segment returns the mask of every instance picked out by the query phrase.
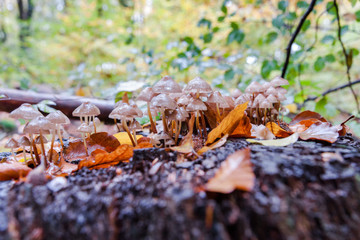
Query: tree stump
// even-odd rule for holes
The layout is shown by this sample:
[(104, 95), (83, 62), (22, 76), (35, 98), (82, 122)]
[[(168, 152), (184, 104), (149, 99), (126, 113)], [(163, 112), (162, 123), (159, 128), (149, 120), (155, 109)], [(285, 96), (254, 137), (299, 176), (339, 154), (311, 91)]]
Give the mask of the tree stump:
[[(335, 239), (358, 239), (360, 235), (360, 194), (359, 190), (360, 142), (350, 135), (346, 135), (333, 144), (308, 141), (299, 141), (287, 147), (269, 147), (258, 145), (249, 145), (244, 139), (230, 139), (226, 145), (215, 150), (208, 152), (193, 162), (175, 163), (174, 153), (164, 157), (165, 151), (156, 150), (135, 152), (134, 161), (106, 169), (94, 170), (83, 169), (67, 178), (56, 178), (44, 185), (36, 186), (26, 183), (0, 182), (0, 239)], [(207, 193), (201, 190), (203, 185), (210, 179), (229, 154), (244, 147), (251, 147), (251, 159), (256, 177), (255, 187), (250, 193), (237, 190), (230, 194)], [(342, 159), (323, 159), (321, 154), (325, 152), (337, 153)], [(152, 167), (151, 162), (158, 154), (162, 155), (160, 161)], [(122, 172), (118, 175), (120, 167)]]

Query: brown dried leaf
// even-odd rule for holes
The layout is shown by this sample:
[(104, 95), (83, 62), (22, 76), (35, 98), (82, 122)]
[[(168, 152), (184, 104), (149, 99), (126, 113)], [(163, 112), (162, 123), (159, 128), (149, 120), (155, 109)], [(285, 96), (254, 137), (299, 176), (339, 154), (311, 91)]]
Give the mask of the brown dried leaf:
[(188, 132), (186, 136), (184, 137), (179, 145), (180, 146), (170, 147), (171, 150), (186, 154), (194, 152), (194, 143), (192, 135), (193, 131), (193, 127), (195, 119), (195, 115), (193, 113), (189, 121), (189, 125), (190, 127)]
[(318, 113), (307, 110), (305, 111), (304, 111), (295, 116), (291, 122), (290, 121), (289, 125), (294, 125), (300, 122), (305, 120), (314, 119), (318, 120), (322, 122), (326, 122), (328, 121), (319, 114)]
[(250, 120), (248, 116), (244, 114), (244, 115), (241, 119), (234, 131), (231, 133), (230, 137), (242, 137), (247, 138), (251, 137), (251, 132), (252, 126), (250, 122)]
[(153, 148), (153, 146), (150, 142), (146, 141), (143, 141), (139, 143), (138, 141), (138, 145), (133, 149), (138, 149), (149, 148)]
[(226, 135), (222, 137), (222, 138), (208, 146), (205, 146), (200, 149), (197, 153), (200, 155), (208, 151), (222, 146), (226, 143), (228, 136), (228, 134), (226, 134)]
[[(90, 154), (97, 149), (101, 149), (106, 151), (107, 152), (111, 152), (115, 150), (120, 144), (118, 140), (113, 136), (105, 132), (98, 132), (100, 133), (95, 133), (89, 136), (91, 137), (86, 139), (88, 149), (88, 153)], [(71, 142), (70, 142), (68, 147), (64, 150), (64, 158), (69, 161), (81, 159), (85, 159), (87, 157), (86, 154), (84, 144), (82, 139), (77, 139)]]
[(331, 124), (327, 122), (319, 122), (321, 123), (316, 123), (312, 125), (307, 129), (299, 134), (299, 137), (303, 140), (313, 139), (314, 140), (320, 140), (325, 141), (330, 143), (334, 143), (337, 139), (339, 135), (338, 131), (338, 127), (334, 126), (331, 126)]
[(245, 148), (247, 149), (240, 150), (228, 156), (226, 160), (222, 163), (220, 169), (218, 170), (213, 178), (209, 180), (205, 187), (207, 191), (225, 193), (231, 193), (233, 190), (238, 189), (246, 191), (250, 191), (253, 187), (255, 182), (255, 175), (253, 172), (252, 165), (250, 161), (250, 148)]
[(222, 120), (220, 124), (209, 133), (208, 138), (205, 145), (213, 143), (217, 138), (220, 138), (226, 134), (230, 134), (231, 133), (237, 128), (239, 123), (243, 117), (248, 103), (244, 103), (244, 104), (239, 105), (235, 108)]
[(356, 116), (353, 115), (351, 116), (342, 123), (339, 126), (339, 130), (338, 132), (340, 136), (342, 136), (346, 135), (346, 134), (349, 130), (349, 129), (345, 124)]
[(274, 122), (268, 122), (266, 125), (266, 126), (276, 137), (283, 138), (290, 136), (292, 133), (293, 132), (287, 131), (279, 126), (279, 125)]
[(12, 161), (13, 162), (8, 162), (0, 163), (0, 181), (5, 181), (13, 179), (18, 179), (21, 177), (25, 177), (32, 169), (23, 164), (18, 162)]

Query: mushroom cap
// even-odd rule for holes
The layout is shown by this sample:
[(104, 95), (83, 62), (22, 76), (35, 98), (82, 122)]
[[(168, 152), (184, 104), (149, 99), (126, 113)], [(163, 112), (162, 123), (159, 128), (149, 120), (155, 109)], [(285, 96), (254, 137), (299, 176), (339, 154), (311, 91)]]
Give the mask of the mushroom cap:
[(179, 108), (175, 110), (169, 115), (169, 120), (171, 120), (184, 121), (189, 115), (187, 111), (182, 108)]
[(129, 105), (134, 108), (137, 114), (135, 117), (139, 117), (139, 118), (143, 117), (143, 113), (139, 107), (135, 104), (131, 104), (133, 105)]
[(273, 103), (271, 103), (265, 99), (263, 101), (259, 103), (259, 108), (272, 108), (273, 107), (272, 104)]
[(276, 87), (275, 89), (279, 92), (283, 94), (286, 94), (287, 92), (287, 90), (281, 87)]
[(265, 98), (264, 95), (260, 94), (258, 94), (256, 98), (254, 100), (254, 105), (258, 105), (257, 106), (262, 102), (266, 99)]
[(227, 103), (228, 105), (227, 109), (228, 108), (229, 109), (233, 109), (235, 107), (235, 103), (234, 99), (230, 96), (223, 96), (223, 97)]
[(7, 143), (6, 143), (4, 147), (7, 148), (17, 148), (19, 147), (19, 143), (13, 138), (10, 138)]
[(137, 101), (141, 101), (150, 102), (152, 98), (156, 95), (151, 87), (146, 87), (146, 88), (142, 90), (136, 99)]
[(267, 95), (271, 95), (271, 94), (275, 96), (277, 95), (278, 91), (278, 90), (273, 87), (271, 87), (267, 89), (265, 93)]
[(200, 100), (198, 99), (193, 99), (192, 101), (186, 108), (187, 111), (193, 111), (191, 112), (198, 111), (206, 111), (207, 109), (206, 105)]
[(98, 116), (100, 113), (100, 109), (96, 106), (93, 104), (89, 102), (83, 102), (82, 104), (73, 111), (72, 115), (77, 117), (84, 116)]
[(266, 90), (272, 86), (270, 82), (266, 82), (263, 84), (262, 85), (264, 88)]
[(18, 143), (22, 146), (30, 146), (31, 144), (31, 143), (28, 137), (24, 136), (23, 136), (19, 139)]
[(156, 93), (178, 93), (182, 92), (181, 89), (180, 85), (173, 80), (170, 76), (165, 76), (153, 86), (153, 92)]
[(242, 95), (243, 94), (240, 89), (235, 89), (231, 92), (231, 96), (235, 99), (236, 99)]
[(29, 122), (24, 128), (24, 133), (33, 134), (39, 134), (41, 129), (41, 131), (42, 133), (47, 134), (47, 130), (51, 130), (56, 129), (56, 125), (50, 122), (46, 117), (42, 116), (39, 116)]
[(43, 143), (47, 143), (48, 141), (48, 139), (43, 135), (40, 136), (40, 135), (36, 137), (34, 141), (36, 145), (37, 144), (41, 144), (41, 137), (43, 142)]
[(177, 100), (177, 104), (180, 106), (184, 106), (188, 105), (191, 101), (192, 99), (190, 95), (186, 95), (184, 94)]
[(267, 96), (266, 100), (271, 103), (275, 103), (279, 101), (277, 99), (273, 94), (271, 94)]
[(57, 110), (54, 112), (49, 113), (46, 117), (49, 121), (55, 124), (70, 124), (70, 121), (68, 117), (59, 110)]
[(110, 113), (109, 118), (115, 119), (114, 118), (118, 119), (127, 118), (132, 118), (137, 117), (138, 113), (135, 109), (135, 108), (125, 103), (116, 108)]
[(287, 99), (285, 95), (279, 92), (278, 93), (276, 96), (278, 100), (279, 101), (283, 101)]
[(245, 94), (244, 94), (240, 96), (235, 100), (235, 105), (239, 105), (250, 101), (251, 100), (249, 96)]
[(274, 87), (282, 86), (285, 85), (289, 85), (289, 84), (288, 80), (285, 79), (279, 76), (276, 77), (272, 80), (271, 80), (270, 84)]
[(90, 133), (94, 130), (93, 129), (89, 124), (83, 123), (77, 128), (77, 129), (78, 132), (83, 133)]
[(128, 130), (142, 130), (142, 126), (141, 125), (138, 121), (135, 120), (131, 122), (128, 128), (130, 129)]
[(229, 106), (229, 105), (225, 99), (223, 97), (219, 91), (214, 91), (207, 100), (207, 102), (212, 103), (219, 104), (219, 107), (222, 108), (228, 108)]
[(38, 109), (33, 107), (32, 105), (28, 103), (25, 103), (21, 105), (21, 106), (14, 110), (10, 113), (10, 117), (17, 119), (20, 119), (31, 120), (39, 116), (43, 116)]
[(245, 92), (248, 93), (252, 94), (255, 93), (262, 92), (263, 90), (263, 86), (259, 83), (255, 81), (252, 82), (246, 87)]
[(213, 92), (212, 88), (211, 87), (206, 81), (199, 77), (196, 77), (190, 81), (184, 89), (183, 91), (186, 93), (203, 93), (207, 94)]
[(175, 101), (170, 98), (167, 94), (159, 94), (159, 95), (153, 98), (151, 102), (152, 105), (157, 108), (163, 108), (173, 110), (177, 108), (177, 105)]
[(101, 122), (99, 118), (95, 117), (93, 122), (94, 122), (97, 127)]

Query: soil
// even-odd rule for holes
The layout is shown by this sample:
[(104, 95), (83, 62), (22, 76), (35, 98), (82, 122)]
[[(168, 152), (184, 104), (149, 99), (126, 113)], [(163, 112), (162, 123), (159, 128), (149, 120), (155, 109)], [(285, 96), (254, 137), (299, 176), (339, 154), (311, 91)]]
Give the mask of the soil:
[[(137, 150), (131, 162), (106, 169), (94, 170), (83, 169), (66, 178), (56, 178), (43, 185), (32, 185), (28, 183), (0, 182), (0, 239), (335, 239), (357, 239), (360, 234), (360, 174), (360, 142), (350, 135), (346, 135), (333, 144), (308, 141), (299, 141), (287, 147), (268, 147), (260, 145), (249, 145), (244, 139), (231, 139), (222, 147), (206, 153), (195, 161), (176, 163), (176, 154), (161, 149)], [(210, 179), (229, 154), (245, 147), (251, 147), (251, 159), (256, 177), (255, 188), (250, 192), (236, 190), (230, 194), (209, 193), (201, 190), (203, 185)], [(325, 162), (320, 154), (324, 152), (338, 153), (343, 159), (331, 159)], [(157, 158), (157, 163), (151, 164)]]

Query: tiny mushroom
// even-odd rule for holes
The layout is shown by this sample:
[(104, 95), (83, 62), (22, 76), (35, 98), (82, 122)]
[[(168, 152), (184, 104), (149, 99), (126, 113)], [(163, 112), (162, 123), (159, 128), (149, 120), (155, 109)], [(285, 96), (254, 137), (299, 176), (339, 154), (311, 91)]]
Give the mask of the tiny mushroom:
[[(52, 123), (56, 125), (58, 136), (60, 140), (61, 145), (63, 148), (63, 142), (60, 127), (62, 126), (60, 125), (70, 124), (70, 121), (68, 117), (59, 110), (57, 110), (55, 111), (50, 113), (45, 117)], [(52, 141), (51, 145), (53, 146), (55, 137), (55, 135), (52, 131)]]
[[(91, 120), (91, 118), (94, 119), (94, 117), (100, 115), (100, 109), (96, 106), (93, 104), (89, 102), (85, 102), (83, 103), (73, 111), (72, 115), (78, 117), (80, 117), (81, 122), (83, 122), (82, 117), (84, 117), (84, 122), (88, 124)], [(94, 130), (96, 127), (97, 126), (94, 126)], [(89, 135), (91, 133), (90, 131)], [(95, 124), (94, 122), (93, 124)]]
[(19, 143), (13, 138), (10, 138), (6, 144), (5, 143), (5, 148), (10, 148), (11, 150), (11, 152), (13, 156), (14, 160), (16, 160), (14, 149), (14, 148), (18, 148), (19, 147)]
[(85, 149), (86, 155), (86, 156), (90, 156), (89, 155), (86, 142), (85, 134), (90, 133), (91, 133), (93, 129), (92, 128), (89, 124), (85, 123), (82, 123), (77, 129), (77, 131), (81, 133)]
[(158, 94), (165, 93), (169, 94), (174, 93), (181, 93), (182, 91), (182, 90), (179, 84), (173, 80), (170, 76), (165, 76), (159, 81), (155, 84), (154, 85), (152, 89), (154, 93)]
[(175, 110), (177, 107), (177, 105), (175, 101), (170, 98), (167, 94), (159, 94), (159, 95), (153, 98), (151, 102), (151, 104), (155, 107), (160, 109), (162, 116), (163, 125), (164, 129), (165, 132), (168, 133), (168, 128), (166, 120), (165, 110)]
[(150, 120), (151, 128), (150, 126), (150, 131), (151, 133), (155, 133), (157, 132), (156, 127), (156, 125), (154, 121), (151, 113), (150, 104), (151, 100), (155, 95), (155, 94), (151, 87), (146, 87), (146, 88), (142, 90), (137, 98), (138, 101), (143, 101), (147, 103), (147, 112)]
[(18, 119), (31, 120), (39, 116), (43, 116), (38, 110), (38, 109), (34, 107), (30, 104), (28, 103), (24, 103), (19, 107), (11, 112), (9, 116), (15, 119)]
[(132, 131), (135, 143), (135, 145), (138, 145), (136, 135), (136, 131), (138, 131), (142, 130), (142, 127), (138, 121), (134, 120), (130, 123), (129, 127), (130, 128), (128, 129)]
[(219, 123), (221, 119), (221, 115), (220, 112), (219, 107), (224, 109), (229, 107), (229, 105), (225, 99), (224, 98), (219, 91), (214, 91), (207, 100), (208, 103), (212, 103), (216, 104), (217, 122)]
[[(193, 101), (187, 106), (186, 110), (191, 112), (195, 112), (196, 122), (196, 126), (201, 136), (202, 132), (200, 124), (199, 119), (199, 118), (201, 115), (200, 111), (206, 111), (207, 109), (206, 105), (199, 99), (193, 99)], [(205, 129), (205, 126), (202, 127)], [(203, 133), (206, 134), (206, 132)], [(190, 125), (189, 128), (190, 130)]]
[[(26, 156), (25, 147), (31, 147), (31, 143), (28, 137), (24, 136), (22, 136), (19, 140), (19, 142), (18, 140), (19, 145), (23, 147), (23, 152), (24, 160), (26, 163)], [(34, 162), (33, 158), (32, 159)]]
[(206, 95), (212, 93), (213, 91), (211, 87), (206, 81), (199, 77), (196, 77), (190, 81), (184, 89), (183, 92), (186, 93), (190, 93), (194, 95), (195, 95), (196, 98), (199, 98), (200, 95), (204, 94)]

